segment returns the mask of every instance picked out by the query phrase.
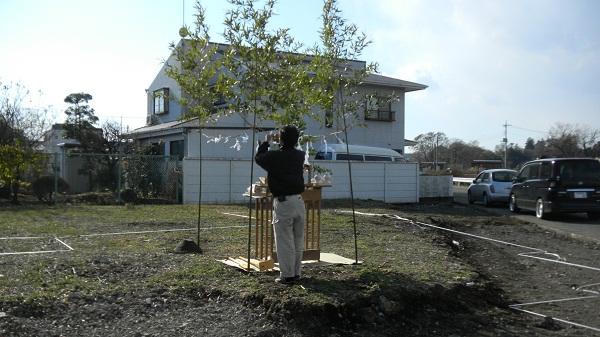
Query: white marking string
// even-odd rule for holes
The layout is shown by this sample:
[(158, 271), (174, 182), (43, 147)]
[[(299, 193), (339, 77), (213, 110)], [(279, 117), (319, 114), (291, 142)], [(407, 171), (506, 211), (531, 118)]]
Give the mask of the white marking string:
[[(377, 216), (386, 217), (402, 221), (409, 224), (424, 226), (457, 234), (493, 242), (515, 247), (523, 248), (531, 251), (530, 252), (517, 254), (520, 256), (574, 267), (596, 271), (600, 271), (600, 268), (567, 262), (556, 253), (549, 253), (541, 249), (529, 247), (522, 245), (464, 232), (459, 231), (430, 224), (415, 221), (395, 215), (358, 212), (356, 214), (368, 216)], [(578, 297), (535, 302), (509, 305), (511, 309), (541, 317), (549, 317), (546, 315), (532, 311), (523, 309), (520, 307), (533, 305), (564, 302), (579, 300), (587, 300), (599, 298), (600, 296), (587, 296), (585, 297)], [(558, 318), (552, 317), (553, 320), (579, 327), (600, 332), (600, 328), (590, 326)], [(600, 283), (587, 285), (578, 287), (575, 291), (583, 291), (598, 294), (600, 292), (584, 289), (593, 286), (600, 285)], [(533, 256), (537, 254), (552, 255), (555, 259)], [(339, 211), (342, 213), (349, 213), (352, 211)]]

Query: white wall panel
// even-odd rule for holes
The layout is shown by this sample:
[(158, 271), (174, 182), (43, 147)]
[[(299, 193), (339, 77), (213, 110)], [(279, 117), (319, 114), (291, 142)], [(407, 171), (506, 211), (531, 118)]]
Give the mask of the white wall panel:
[[(418, 180), (418, 165), (414, 163), (408, 163), (352, 162), (352, 169), (354, 197), (358, 199), (371, 199), (384, 201), (392, 203), (407, 203), (418, 202), (419, 185)], [(203, 159), (203, 174), (202, 199), (204, 203), (238, 203), (248, 201), (243, 195), (251, 182), (257, 182), (259, 177), (266, 176), (266, 172), (254, 163), (253, 179), (250, 179), (250, 160)], [(345, 198), (350, 198), (350, 183), (347, 162), (320, 161), (315, 164), (332, 171), (331, 181), (333, 186), (322, 189), (324, 199)], [(198, 203), (199, 176), (198, 171), (199, 158), (186, 158), (183, 163), (184, 177), (184, 204)]]

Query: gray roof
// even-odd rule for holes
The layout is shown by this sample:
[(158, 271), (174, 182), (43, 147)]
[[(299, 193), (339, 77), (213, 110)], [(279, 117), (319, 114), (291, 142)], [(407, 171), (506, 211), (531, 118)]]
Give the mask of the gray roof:
[(188, 126), (186, 127), (191, 127), (197, 125), (191, 121), (182, 121), (178, 120), (176, 121), (167, 122), (154, 125), (146, 126), (135, 129), (131, 131), (131, 134), (136, 134), (141, 135), (141, 134), (164, 133), (169, 133), (169, 131), (179, 130), (183, 127)]
[(364, 83), (373, 85), (377, 85), (397, 87), (401, 87), (405, 89), (405, 92), (408, 92), (426, 89), (429, 86), (421, 84), (402, 80), (386, 76), (371, 73), (365, 78)]
[[(200, 129), (198, 128), (207, 129), (232, 130), (250, 130), (250, 127), (246, 126), (236, 126), (200, 125), (197, 117), (183, 121), (177, 120), (138, 128), (130, 132), (130, 134), (134, 134), (141, 138), (153, 137), (153, 136), (173, 134), (174, 133), (179, 132), (183, 129)], [(273, 127), (260, 127), (259, 129), (266, 131), (277, 129)]]

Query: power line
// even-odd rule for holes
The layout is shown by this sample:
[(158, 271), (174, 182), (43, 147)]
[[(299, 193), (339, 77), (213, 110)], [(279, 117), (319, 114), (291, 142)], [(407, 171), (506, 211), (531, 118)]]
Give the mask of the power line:
[(540, 133), (546, 134), (549, 132), (545, 131), (541, 131), (535, 130), (524, 128), (517, 126), (511, 125), (512, 127), (525, 131)]

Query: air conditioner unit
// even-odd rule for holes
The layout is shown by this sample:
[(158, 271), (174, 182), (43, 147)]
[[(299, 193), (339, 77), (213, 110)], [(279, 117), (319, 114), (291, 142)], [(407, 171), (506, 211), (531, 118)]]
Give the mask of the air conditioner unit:
[(159, 119), (158, 116), (154, 115), (148, 115), (146, 119), (146, 125), (150, 126), (155, 125), (159, 123)]

